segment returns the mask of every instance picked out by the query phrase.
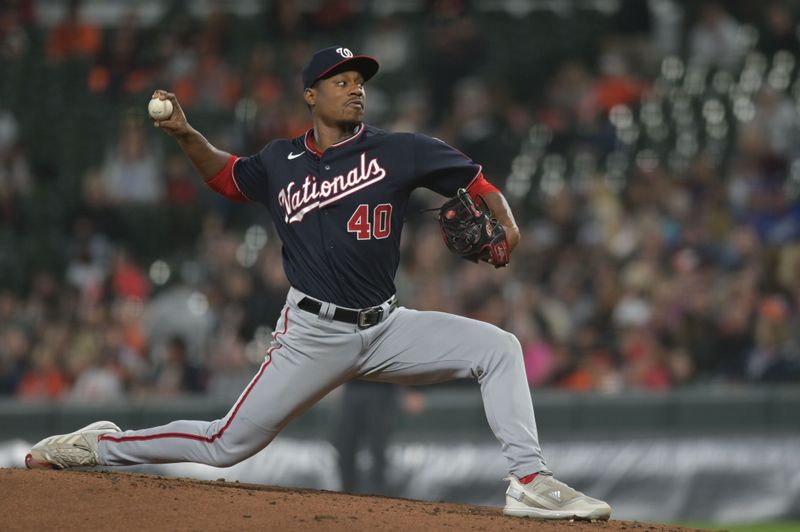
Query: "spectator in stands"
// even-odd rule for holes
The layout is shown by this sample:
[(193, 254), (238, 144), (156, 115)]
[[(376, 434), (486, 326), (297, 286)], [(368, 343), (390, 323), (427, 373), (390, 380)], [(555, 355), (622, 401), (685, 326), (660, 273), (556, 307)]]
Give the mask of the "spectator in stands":
[(16, 2), (20, 5), (15, 5), (15, 2), (6, 2), (0, 9), (0, 58), (11, 60), (18, 59), (25, 56), (30, 46), (30, 40), (28, 25), (32, 23), (31, 6), (31, 0)]
[[(654, 391), (670, 389), (671, 385), (671, 378), (662, 347), (660, 343), (649, 328), (642, 326), (632, 326), (620, 331), (620, 347), (624, 365), (623, 373), (626, 386), (631, 389), (642, 389)], [(607, 357), (594, 357), (593, 364), (590, 366), (595, 374), (601, 374), (595, 379), (602, 379), (603, 374), (608, 373), (610, 362)]]
[[(79, 289), (84, 296), (90, 296), (84, 291), (89, 290), (93, 295), (88, 298), (96, 302), (106, 294), (103, 285), (107, 276), (111, 261), (113, 250), (109, 237), (98, 229), (108, 227), (109, 232), (119, 228), (112, 226), (104, 225), (104, 221), (114, 221), (114, 216), (102, 217), (102, 206), (90, 203), (94, 201), (95, 182), (87, 181), (84, 187), (84, 195), (87, 199), (86, 208), (79, 208), (73, 216), (70, 233), (65, 237), (64, 253), (67, 264), (65, 275), (66, 280), (73, 286)], [(98, 207), (96, 211), (90, 210)]]
[(110, 295), (121, 300), (126, 300), (131, 299), (138, 302), (146, 302), (149, 296), (151, 288), (149, 280), (143, 270), (130, 256), (128, 252), (125, 248), (118, 248), (116, 252), (108, 277), (110, 286)]
[(452, 139), (453, 143), (480, 162), (486, 175), (498, 176), (497, 182), (502, 183), (501, 178), (509, 160), (518, 149), (520, 140), (511, 136), (504, 121), (504, 115), (496, 108), (489, 84), (478, 78), (464, 78), (453, 87), (453, 111), (447, 118), (442, 128), (443, 136)]
[(127, 299), (117, 299), (112, 302), (108, 322), (104, 327), (104, 336), (103, 343), (105, 351), (111, 354), (119, 363), (121, 372), (128, 371), (134, 372), (134, 377), (142, 373), (143, 369), (141, 361), (147, 359), (147, 353), (151, 339), (146, 333), (144, 323), (146, 306), (142, 300), (134, 298)]
[(311, 29), (319, 33), (334, 32), (341, 32), (344, 34), (352, 34), (361, 11), (357, 0), (321, 0), (312, 10), (308, 17), (308, 21)]
[(692, 62), (706, 66), (732, 70), (738, 66), (745, 52), (745, 44), (742, 37), (740, 25), (723, 6), (720, 2), (711, 0), (703, 3), (700, 7), (698, 19), (690, 29), (688, 51)]
[(6, 291), (0, 294), (0, 396), (14, 396), (29, 363), (29, 359), (31, 343), (28, 334), (22, 326), (13, 322), (13, 312), (18, 303), (15, 297)]
[(279, 317), (289, 286), (281, 265), (281, 249), (278, 239), (270, 237), (270, 241), (265, 246), (255, 266), (255, 274), (253, 280), (253, 286), (245, 302), (245, 315), (242, 327), (242, 332), (246, 338), (252, 338), (259, 327), (276, 322)]
[(365, 39), (363, 48), (368, 55), (381, 58), (381, 75), (384, 80), (388, 78), (402, 84), (403, 88), (409, 86), (408, 80), (401, 79), (410, 67), (409, 59), (413, 51), (413, 35), (400, 18), (395, 15), (387, 15), (376, 20), (372, 23)]
[[(426, 409), (426, 399), (424, 393), (413, 387), (359, 380), (353, 380), (344, 385), (340, 396), (336, 421), (331, 441), (337, 450), (337, 464), (341, 482), (339, 490), (350, 493), (366, 493), (382, 495), (396, 495), (387, 476), (389, 465), (388, 447), (393, 433), (403, 416), (416, 416)], [(366, 463), (359, 458), (366, 455), (369, 459)]]
[(615, 42), (610, 41), (599, 56), (597, 66), (599, 74), (594, 81), (584, 101), (578, 105), (584, 119), (586, 112), (594, 120), (607, 116), (610, 110), (617, 105), (631, 105), (639, 101), (640, 96), (648, 89), (648, 84), (641, 80), (636, 72), (632, 71), (625, 53)]
[(773, 159), (797, 158), (800, 154), (800, 114), (789, 96), (765, 84), (754, 97), (755, 114), (752, 120), (742, 125), (739, 131), (739, 145), (743, 153), (761, 159), (767, 164)]
[(258, 44), (250, 50), (246, 71), (243, 77), (243, 86), (244, 94), (254, 100), (259, 111), (265, 112), (277, 105), (285, 93), (283, 81), (276, 71), (276, 62), (275, 51), (265, 44)]
[(755, 329), (756, 343), (753, 349), (748, 353), (744, 369), (746, 378), (751, 381), (762, 382), (780, 382), (795, 381), (800, 379), (800, 346), (791, 324), (791, 315), (786, 301), (780, 295), (767, 295), (760, 301)]
[(162, 163), (153, 146), (148, 146), (142, 125), (134, 123), (123, 123), (116, 146), (107, 152), (106, 158), (102, 171), (105, 191), (109, 200), (117, 204), (154, 204), (162, 200), (164, 195), (164, 185), (160, 168)]
[(188, 75), (196, 66), (198, 60), (196, 51), (194, 47), (194, 37), (196, 30), (195, 24), (189, 12), (181, 2), (175, 2), (165, 13), (164, 18), (159, 24), (159, 30), (154, 38), (158, 39), (155, 52), (157, 64), (161, 65), (160, 70), (157, 74), (165, 86), (174, 86), (176, 80)]
[(154, 392), (159, 395), (168, 396), (187, 393), (196, 394), (204, 392), (206, 388), (206, 377), (204, 369), (196, 365), (189, 360), (187, 342), (181, 336), (174, 336), (168, 339), (164, 346), (163, 361), (158, 364), (154, 382)]
[(74, 402), (93, 403), (124, 400), (125, 396), (125, 391), (116, 370), (116, 365), (110, 357), (97, 364), (84, 369), (80, 372), (76, 381), (66, 396), (66, 400)]
[(89, 88), (94, 92), (100, 92), (104, 93), (113, 100), (125, 94), (134, 94), (142, 92), (152, 81), (152, 67), (146, 64), (145, 55), (147, 51), (147, 39), (143, 33), (137, 13), (134, 9), (125, 14), (118, 26), (98, 55), (89, 75)]
[(265, 34), (271, 43), (279, 45), (288, 41), (305, 38), (311, 31), (308, 26), (307, 15), (302, 9), (302, 5), (294, 0), (275, 0), (277, 1), (261, 4), (265, 6), (258, 25), (267, 29)]
[(521, 343), (528, 382), (531, 387), (541, 387), (549, 381), (555, 369), (555, 355), (551, 340), (543, 330), (544, 326), (540, 324), (542, 320), (535, 320), (532, 315), (520, 308), (515, 310), (509, 331), (515, 334)]
[(731, 379), (739, 379), (742, 375), (741, 367), (754, 347), (755, 339), (753, 327), (758, 305), (758, 288), (755, 284), (755, 277), (745, 270), (734, 275), (731, 281), (732, 286), (724, 293), (720, 306), (713, 333), (714, 337), (714, 346), (712, 358), (717, 361), (717, 371), (721, 376)]
[(64, 292), (68, 292), (59, 282), (53, 272), (44, 268), (32, 272), (26, 299), (20, 300), (20, 306), (17, 310), (16, 315), (36, 337), (41, 337), (50, 320), (58, 319), (62, 317), (59, 306), (61, 298)]
[(204, 40), (205, 33), (199, 33), (195, 38), (195, 48), (197, 52), (197, 63), (194, 68), (175, 80), (175, 92), (181, 99), (181, 103), (185, 108), (208, 110), (212, 111), (232, 108), (239, 98), (242, 89), (240, 80), (230, 72), (230, 69), (224, 58), (216, 48), (214, 40), (208, 41)]
[(82, 303), (91, 307), (99, 304), (104, 296), (104, 286), (107, 274), (106, 265), (102, 264), (99, 257), (93, 254), (89, 242), (83, 241), (76, 255), (68, 264), (65, 273), (65, 281), (79, 292)]
[[(386, 478), (387, 462), (386, 452), (391, 433), (397, 421), (399, 411), (400, 391), (399, 387), (391, 384), (355, 380), (345, 384), (340, 402), (333, 443), (337, 450), (337, 462), (341, 483), (341, 492), (356, 493), (387, 494), (388, 487)], [(358, 458), (361, 448), (370, 454), (370, 462), (366, 474), (362, 474)]]
[(770, 246), (780, 246), (800, 241), (800, 204), (789, 196), (781, 176), (775, 176), (769, 177), (765, 176), (753, 183), (748, 213), (746, 211), (747, 221), (757, 233), (762, 242)]
[(485, 56), (483, 36), (480, 31), (480, 26), (470, 12), (465, 0), (430, 0), (426, 20), (427, 27), (424, 40), (420, 45), (423, 52), (419, 57), (424, 60), (425, 79), (430, 83), (432, 118), (436, 123), (452, 111), (452, 90), (457, 82), (478, 70)]
[(796, 58), (800, 55), (800, 42), (796, 33), (797, 21), (794, 13), (784, 1), (771, 1), (763, 11), (763, 21), (759, 24), (760, 32), (757, 48), (771, 59), (778, 51), (786, 51)]
[(561, 134), (570, 135), (581, 124), (591, 125), (595, 118), (595, 113), (590, 95), (594, 81), (588, 69), (580, 61), (567, 59), (558, 68), (546, 90), (546, 98), (537, 118), (541, 123), (545, 124), (557, 135)]
[(81, 0), (68, 0), (63, 19), (51, 29), (47, 36), (46, 53), (49, 60), (58, 61), (70, 58), (76, 58), (93, 59), (101, 49), (103, 42), (102, 30), (98, 26), (81, 19)]
[(126, 238), (126, 231), (118, 209), (111, 201), (106, 193), (104, 180), (101, 171), (97, 168), (91, 168), (84, 174), (81, 184), (81, 195), (72, 210), (68, 215), (67, 227), (71, 228), (71, 238), (75, 242), (69, 242), (73, 256), (80, 241), (89, 240), (94, 255), (103, 257), (103, 261), (106, 265), (110, 260), (112, 241)]
[(61, 360), (59, 354), (63, 352), (68, 338), (68, 329), (65, 323), (54, 323), (46, 327), (42, 338), (31, 351), (30, 365), (23, 374), (16, 390), (16, 395), (19, 399), (27, 401), (49, 401), (61, 399), (69, 387), (67, 377), (61, 365)]
[(10, 110), (0, 107), (0, 157), (5, 158), (19, 142), (19, 124), (15, 116)]
[(0, 107), (0, 223), (9, 227), (14, 227), (21, 223), (25, 216), (20, 203), (32, 194), (34, 182), (33, 175), (25, 149), (19, 138), (19, 126), (15, 117), (11, 112)]

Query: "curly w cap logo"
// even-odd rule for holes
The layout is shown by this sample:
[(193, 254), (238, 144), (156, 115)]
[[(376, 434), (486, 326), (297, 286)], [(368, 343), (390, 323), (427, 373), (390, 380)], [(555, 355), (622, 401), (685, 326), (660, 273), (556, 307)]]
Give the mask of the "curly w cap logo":
[(345, 58), (349, 58), (353, 57), (353, 54), (348, 48), (340, 47), (336, 49), (336, 52), (340, 55)]

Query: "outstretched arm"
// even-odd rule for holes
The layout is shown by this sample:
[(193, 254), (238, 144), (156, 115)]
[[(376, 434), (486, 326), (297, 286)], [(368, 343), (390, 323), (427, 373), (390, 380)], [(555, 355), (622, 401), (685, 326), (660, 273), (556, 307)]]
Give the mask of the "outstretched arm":
[(206, 182), (219, 173), (226, 165), (232, 155), (216, 148), (200, 133), (189, 124), (183, 111), (174, 93), (158, 89), (153, 94), (153, 98), (171, 101), (173, 108), (173, 113), (165, 120), (153, 120), (154, 126), (160, 128), (175, 139), (194, 167), (197, 172)]

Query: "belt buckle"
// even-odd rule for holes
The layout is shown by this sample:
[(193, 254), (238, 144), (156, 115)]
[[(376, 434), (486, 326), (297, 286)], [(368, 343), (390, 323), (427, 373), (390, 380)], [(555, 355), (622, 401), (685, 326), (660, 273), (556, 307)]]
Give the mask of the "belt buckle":
[[(384, 312), (382, 307), (371, 307), (373, 308), (366, 309), (359, 312), (358, 317), (358, 322), (357, 324), (359, 328), (367, 328), (372, 326), (380, 322), (382, 318)], [(373, 322), (372, 317), (376, 317)]]

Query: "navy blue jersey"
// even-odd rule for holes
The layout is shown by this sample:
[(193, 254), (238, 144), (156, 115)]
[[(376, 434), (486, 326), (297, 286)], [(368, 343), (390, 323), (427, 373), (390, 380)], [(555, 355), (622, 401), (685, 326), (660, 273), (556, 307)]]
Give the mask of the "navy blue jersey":
[(460, 152), (441, 141), (421, 134), (391, 133), (369, 126), (362, 126), (355, 135), (330, 147), (322, 154), (313, 146), (313, 130), (295, 139), (281, 139), (270, 142), (256, 155), (238, 159), (233, 167), (234, 179), (243, 196), (267, 206), (283, 244), (283, 266), (290, 284), (310, 296), (345, 307), (362, 308), (379, 304), (395, 294), (394, 279), (399, 262), (399, 246), (403, 222), (410, 194), (416, 187), (424, 187), (446, 196), (453, 196), (459, 187), (465, 187), (480, 174), (480, 166)]

